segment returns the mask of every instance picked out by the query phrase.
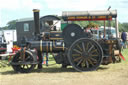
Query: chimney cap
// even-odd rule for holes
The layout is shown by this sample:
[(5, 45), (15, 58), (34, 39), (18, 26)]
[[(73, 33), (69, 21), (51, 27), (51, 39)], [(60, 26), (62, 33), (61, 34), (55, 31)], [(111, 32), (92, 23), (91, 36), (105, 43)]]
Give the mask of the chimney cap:
[(33, 9), (33, 12), (39, 12), (41, 10), (37, 9)]

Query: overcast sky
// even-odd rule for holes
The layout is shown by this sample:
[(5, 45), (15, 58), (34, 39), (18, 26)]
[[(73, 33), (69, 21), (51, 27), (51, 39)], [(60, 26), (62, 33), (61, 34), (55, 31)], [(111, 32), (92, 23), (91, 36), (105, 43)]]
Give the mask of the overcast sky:
[(35, 8), (41, 9), (40, 10), (40, 14), (41, 16), (53, 14), (57, 15), (61, 15), (62, 11), (78, 11), (101, 10), (107, 10), (108, 7), (111, 6), (111, 9), (117, 9), (118, 15), (118, 20), (121, 22), (128, 22), (128, 0), (0, 0), (0, 27), (4, 26), (8, 23), (6, 22), (17, 19), (25, 18), (29, 17), (33, 17), (32, 9)]

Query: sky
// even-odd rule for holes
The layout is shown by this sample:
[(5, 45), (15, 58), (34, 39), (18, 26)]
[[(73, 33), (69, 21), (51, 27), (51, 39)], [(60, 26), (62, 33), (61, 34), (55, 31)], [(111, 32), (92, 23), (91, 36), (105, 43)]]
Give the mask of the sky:
[(9, 21), (19, 19), (31, 17), (33, 17), (33, 13), (32, 10), (35, 9), (40, 9), (40, 16), (48, 15), (52, 14), (57, 15), (62, 15), (62, 11), (82, 11), (99, 10), (107, 10), (109, 6), (111, 6), (111, 10), (115, 10), (116, 9), (118, 13), (118, 21), (122, 23), (124, 22), (128, 22), (128, 0), (0, 0), (0, 27), (6, 26)]

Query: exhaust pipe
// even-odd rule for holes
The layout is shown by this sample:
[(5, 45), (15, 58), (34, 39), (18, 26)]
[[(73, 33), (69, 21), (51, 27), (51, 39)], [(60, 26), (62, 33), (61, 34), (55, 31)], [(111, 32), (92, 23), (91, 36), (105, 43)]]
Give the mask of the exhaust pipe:
[(40, 24), (39, 15), (39, 11), (41, 10), (37, 9), (33, 9), (34, 18), (35, 28), (35, 35), (39, 35), (40, 33)]

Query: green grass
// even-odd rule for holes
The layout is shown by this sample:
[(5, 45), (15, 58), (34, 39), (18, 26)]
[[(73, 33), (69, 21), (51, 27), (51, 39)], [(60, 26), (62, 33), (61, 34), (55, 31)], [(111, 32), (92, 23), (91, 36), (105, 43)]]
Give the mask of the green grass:
[[(49, 65), (48, 68), (44, 63), (43, 68), (44, 66), (44, 71), (49, 72), (53, 71), (51, 72), (58, 71), (62, 71), (61, 66), (60, 64), (56, 64), (56, 63), (52, 56), (50, 54), (49, 59), (49, 63), (48, 61)], [(9, 72), (13, 73), (14, 72), (11, 66), (1, 67), (0, 65), (0, 73), (3, 72)], [(122, 54), (125, 58), (127, 60), (125, 61), (121, 60), (123, 61), (120, 63), (124, 64), (128, 64), (128, 49), (123, 49)], [(39, 72), (37, 70), (37, 66), (34, 71), (37, 72)], [(8, 63), (7, 59), (6, 61), (4, 61), (2, 62)], [(67, 73), (68, 71), (68, 69), (66, 69)], [(68, 67), (68, 68), (72, 68), (70, 67), (72, 66)], [(103, 67), (105, 66), (100, 65)], [(66, 70), (64, 70), (64, 71), (65, 71)], [(69, 71), (70, 71), (70, 70), (69, 69)]]
[(125, 58), (127, 63), (128, 61), (128, 47), (127, 49), (123, 49), (122, 54)]

